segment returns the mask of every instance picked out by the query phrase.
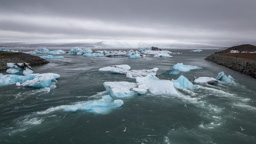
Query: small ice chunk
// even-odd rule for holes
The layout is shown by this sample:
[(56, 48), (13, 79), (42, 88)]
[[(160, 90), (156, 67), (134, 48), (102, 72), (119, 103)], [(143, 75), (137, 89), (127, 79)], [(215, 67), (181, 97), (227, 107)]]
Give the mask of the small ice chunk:
[(45, 48), (42, 49), (33, 51), (37, 54), (47, 54), (49, 51), (49, 49)]
[(125, 98), (134, 96), (138, 93), (132, 90), (132, 89), (136, 87), (137, 86), (136, 83), (127, 82), (123, 81), (119, 81), (121, 82), (104, 82), (104, 86), (108, 94), (109, 93), (112, 97), (119, 98)]
[(159, 68), (155, 68), (148, 70), (142, 69), (144, 70), (133, 70), (129, 71), (126, 73), (126, 77), (131, 78), (144, 77), (148, 75), (156, 76), (158, 69)]
[(185, 65), (182, 63), (178, 63), (174, 65), (173, 68), (174, 70), (178, 70), (182, 72), (189, 72), (191, 70), (201, 69), (201, 67), (194, 66), (190, 65)]
[(46, 56), (40, 56), (40, 58), (47, 59), (63, 59), (65, 57), (63, 56), (55, 56), (50, 55)]
[(224, 72), (220, 72), (216, 78), (218, 80), (224, 82), (230, 83), (234, 82), (234, 78), (232, 76), (228, 75), (229, 76), (225, 75), (225, 73)]
[(104, 57), (104, 54), (100, 53), (86, 53), (82, 56), (87, 57)]
[(148, 89), (146, 90), (153, 94), (158, 95), (168, 95), (177, 96), (179, 95), (175, 88), (174, 87), (173, 82), (169, 80), (161, 80), (154, 76), (149, 75), (149, 76), (144, 77), (140, 77), (136, 78), (136, 81), (139, 88), (143, 87)]
[(124, 103), (121, 99), (114, 100), (108, 95), (105, 96), (103, 96), (102, 99), (98, 100), (89, 101), (85, 102), (81, 102), (73, 105), (69, 105), (64, 108), (65, 111), (85, 111), (98, 114), (106, 114), (112, 111), (112, 110), (122, 106)]
[(185, 76), (181, 75), (177, 80), (172, 80), (173, 83), (175, 88), (184, 89), (182, 88), (187, 89), (193, 89), (197, 87), (193, 85), (193, 83), (188, 80)]
[(192, 50), (192, 52), (202, 52), (202, 50), (200, 49), (194, 49), (196, 50)]
[(9, 70), (8, 68), (6, 72), (12, 74), (18, 74), (22, 72), (18, 69), (16, 68), (9, 68)]
[(66, 52), (62, 50), (52, 50), (54, 51), (49, 51), (48, 54), (51, 55), (55, 55), (66, 54)]
[(92, 49), (88, 48), (83, 49), (83, 52), (86, 53), (92, 53), (93, 52)]
[(126, 64), (122, 65), (116, 65), (104, 67), (99, 69), (99, 71), (106, 72), (116, 73), (121, 74), (125, 74), (132, 68), (128, 65), (124, 65)]
[(193, 81), (196, 83), (206, 83), (214, 81), (218, 81), (214, 78), (212, 77), (200, 77), (198, 78), (197, 78)]
[(32, 74), (33, 72), (31, 69), (27, 68), (26, 67), (24, 71), (23, 69), (23, 74), (26, 75)]
[(138, 59), (143, 57), (139, 54), (132, 54), (127, 56), (129, 57), (127, 58), (134, 59)]
[(169, 71), (162, 73), (165, 75), (179, 75), (180, 73), (180, 71), (176, 70), (169, 70)]

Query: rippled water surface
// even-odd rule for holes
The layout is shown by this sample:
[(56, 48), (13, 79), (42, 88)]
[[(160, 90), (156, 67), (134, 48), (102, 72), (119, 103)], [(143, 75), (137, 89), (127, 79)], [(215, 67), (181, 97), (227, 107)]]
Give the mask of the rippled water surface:
[[(34, 67), (34, 71), (38, 73), (53, 72), (61, 75), (56, 88), (49, 91), (48, 89), (37, 89), (18, 87), (14, 85), (4, 86), (0, 87), (0, 143), (43, 143), (47, 144), (54, 143), (62, 144), (69, 143), (85, 143), (92, 144), (96, 143), (113, 144), (117, 143), (124, 144), (141, 143), (157, 144), (168, 143), (175, 144), (243, 144), (256, 143), (256, 92), (255, 88), (256, 84), (256, 80), (252, 78), (229, 69), (204, 60), (206, 56), (214, 52), (214, 50), (206, 50), (201, 53), (193, 53), (187, 50), (180, 50), (181, 55), (175, 55), (171, 58), (158, 58), (148, 57), (140, 59), (114, 58), (86, 58), (82, 56), (73, 56), (65, 55), (65, 59), (54, 60), (50, 60), (50, 63), (42, 66)], [(134, 69), (151, 69), (155, 67), (159, 67), (158, 76), (161, 79), (177, 79), (179, 76), (163, 75), (164, 72), (170, 70), (172, 66), (180, 61), (185, 64), (199, 66), (204, 68), (181, 74), (191, 80), (195, 77), (205, 76), (216, 77), (219, 72), (223, 71), (236, 79), (234, 84), (219, 83), (217, 86), (205, 85), (199, 85), (199, 88), (192, 90), (178, 90), (181, 95), (177, 97), (172, 96), (152, 95), (149, 94), (136, 96), (128, 99), (123, 99), (124, 103), (121, 107), (113, 110), (107, 114), (96, 114), (83, 111), (70, 112), (59, 108), (64, 105), (70, 105), (83, 102), (100, 99), (106, 93), (102, 82), (111, 81), (126, 81), (135, 82), (135, 79), (128, 79), (123, 75), (99, 72), (98, 69), (105, 66), (120, 64), (128, 64)]]

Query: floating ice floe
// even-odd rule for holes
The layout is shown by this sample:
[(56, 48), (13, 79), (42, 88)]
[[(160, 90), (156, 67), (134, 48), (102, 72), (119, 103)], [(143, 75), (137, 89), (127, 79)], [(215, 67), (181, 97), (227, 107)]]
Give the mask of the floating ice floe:
[(48, 54), (51, 55), (55, 55), (66, 54), (66, 52), (62, 50), (52, 50), (54, 51), (49, 51)]
[(86, 53), (82, 55), (85, 57), (104, 57), (104, 54), (98, 53)]
[(193, 85), (193, 83), (188, 80), (185, 76), (181, 75), (177, 80), (172, 80), (173, 83), (175, 88), (184, 89), (193, 89), (197, 87), (198, 86)]
[(169, 71), (162, 73), (165, 75), (179, 75), (180, 73), (180, 71), (176, 70), (169, 70)]
[(159, 53), (153, 56), (156, 57), (164, 57), (162, 58), (169, 57), (174, 57), (172, 56), (167, 53)]
[(113, 110), (122, 106), (124, 103), (121, 99), (114, 100), (108, 95), (105, 96), (104, 95), (101, 99), (97, 100), (93, 100), (89, 101), (81, 102), (71, 105), (63, 105), (55, 107), (54, 107), (47, 109), (44, 111), (37, 112), (37, 114), (47, 114), (51, 113), (55, 111), (59, 111), (62, 110), (70, 112), (77, 111), (84, 111), (97, 114), (107, 114), (111, 112)]
[(9, 67), (6, 72), (11, 74), (26, 75), (32, 74), (34, 72), (30, 69), (32, 69), (29, 65), (28, 63), (7, 63), (7, 67)]
[(40, 56), (40, 58), (47, 59), (63, 59), (65, 57), (63, 56), (57, 56), (50, 55), (46, 56)]
[(132, 68), (128, 65), (115, 65), (111, 66), (105, 67), (99, 69), (99, 71), (106, 72), (116, 73), (121, 74), (125, 74)]
[(178, 63), (174, 65), (173, 68), (174, 70), (178, 70), (182, 72), (189, 72), (191, 70), (201, 69), (201, 67), (194, 66), (190, 65), (185, 65), (182, 63)]
[(215, 78), (211, 77), (201, 77), (197, 78), (193, 81), (196, 83), (216, 83), (217, 81)]
[(202, 52), (202, 50), (200, 49), (195, 49), (197, 50), (192, 50), (192, 52)]
[(118, 98), (123, 98), (132, 97), (136, 95), (138, 93), (133, 90), (133, 88), (135, 88), (137, 86), (136, 83), (120, 81), (121, 82), (104, 82), (104, 84), (103, 84), (105, 88), (107, 93), (113, 97)]
[(30, 80), (26, 80), (25, 82), (18, 82), (17, 81), (16, 86), (26, 86), (34, 88), (44, 88), (48, 87), (53, 88), (57, 86), (55, 86), (56, 82), (56, 79), (60, 77), (60, 75), (52, 73), (47, 73), (43, 74), (33, 74), (29, 76), (35, 77), (34, 78)]
[(133, 70), (129, 71), (126, 73), (126, 77), (131, 78), (144, 77), (149, 75), (154, 76), (156, 76), (158, 69), (159, 68), (153, 68), (155, 69), (145, 70), (147, 69), (139, 70)]
[(232, 76), (228, 75), (229, 76), (225, 75), (225, 73), (224, 72), (220, 72), (216, 78), (218, 80), (223, 82), (230, 83), (234, 82), (234, 78)]
[(179, 95), (177, 91), (174, 87), (173, 82), (169, 80), (161, 80), (154, 76), (149, 75), (145, 77), (140, 77), (136, 78), (136, 80), (138, 87), (139, 90), (142, 91), (144, 90), (156, 95), (168, 95), (177, 96)]
[(135, 59), (142, 58), (142, 57), (139, 51), (135, 51), (131, 50), (127, 52), (126, 56), (131, 59)]
[(78, 47), (75, 47), (71, 49), (68, 53), (68, 54), (73, 55), (82, 55), (83, 54), (83, 50), (82, 49)]
[(33, 51), (37, 54), (47, 54), (49, 51), (49, 49), (45, 48), (37, 50)]

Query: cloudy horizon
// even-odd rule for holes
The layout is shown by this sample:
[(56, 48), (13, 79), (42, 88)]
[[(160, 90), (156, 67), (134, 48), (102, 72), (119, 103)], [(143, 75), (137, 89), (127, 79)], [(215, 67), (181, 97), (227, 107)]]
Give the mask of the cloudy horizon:
[(0, 3), (0, 43), (11, 42), (38, 43), (84, 42), (93, 41), (123, 41), (132, 42), (136, 41), (145, 42), (160, 42), (200, 44), (222, 46), (229, 46), (246, 43), (256, 44), (256, 22), (255, 15), (256, 11), (254, 7), (256, 4), (256, 0), (247, 0), (243, 1), (237, 0), (195, 0), (191, 1), (179, 0), (162, 0), (158, 1), (140, 0), (97, 0), (91, 1), (85, 0), (77, 0), (73, 1), (65, 0), (46, 0), (42, 1), (38, 0), (22, 0), (18, 1), (12, 0), (2, 0)]

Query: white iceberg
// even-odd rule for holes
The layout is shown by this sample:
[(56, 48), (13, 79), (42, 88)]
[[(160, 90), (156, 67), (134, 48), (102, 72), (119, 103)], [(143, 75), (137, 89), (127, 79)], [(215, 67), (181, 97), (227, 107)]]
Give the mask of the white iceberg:
[(195, 79), (194, 82), (197, 83), (204, 83), (213, 82), (217, 81), (215, 78), (211, 77), (199, 77)]
[(155, 69), (145, 70), (147, 69), (139, 70), (133, 70), (129, 71), (126, 73), (126, 77), (131, 78), (144, 77), (149, 75), (154, 76), (156, 76), (158, 69), (159, 68), (153, 68)]
[(225, 73), (224, 72), (220, 72), (216, 78), (218, 80), (223, 82), (230, 83), (234, 82), (234, 78), (232, 76), (228, 75), (229, 76), (225, 75)]
[(57, 56), (50, 55), (46, 56), (40, 56), (40, 58), (47, 59), (63, 59), (65, 57), (63, 56)]
[(177, 96), (179, 95), (177, 91), (174, 87), (173, 82), (169, 80), (161, 80), (154, 76), (149, 76), (151, 75), (144, 77), (140, 77), (136, 78), (136, 80), (139, 90), (142, 90), (147, 91), (153, 94), (158, 95), (166, 95)]
[(26, 75), (32, 74), (34, 72), (30, 69), (32, 69), (29, 65), (28, 63), (7, 63), (7, 67), (9, 67), (6, 72), (11, 74)]
[(104, 57), (104, 54), (98, 53), (86, 53), (82, 56), (87, 57)]
[(49, 51), (49, 49), (45, 48), (37, 50), (33, 51), (37, 54), (47, 54)]
[(126, 98), (135, 96), (138, 93), (133, 90), (133, 88), (135, 88), (137, 86), (136, 83), (126, 82), (123, 81), (119, 82), (104, 82), (104, 84), (103, 84), (105, 88), (107, 93), (110, 93), (108, 94), (115, 98)]
[(92, 53), (93, 52), (92, 49), (88, 48), (83, 49), (83, 52), (86, 53)]
[(68, 54), (73, 55), (82, 55), (83, 54), (83, 50), (82, 49), (78, 47), (75, 47), (71, 49)]
[(182, 72), (189, 72), (191, 70), (201, 69), (201, 67), (194, 66), (190, 65), (185, 65), (182, 63), (178, 63), (174, 65), (173, 68), (174, 70), (178, 70)]
[(200, 49), (194, 49), (196, 50), (192, 50), (192, 52), (202, 52), (202, 50)]
[(48, 54), (51, 55), (55, 55), (66, 54), (66, 52), (62, 50), (52, 50), (54, 51), (49, 51)]
[(12, 74), (22, 74), (22, 70), (21, 72), (18, 68), (9, 68), (9, 70), (8, 68), (6, 72)]
[(159, 53), (153, 56), (156, 57), (164, 57), (162, 58), (169, 57), (174, 57), (172, 56), (167, 53)]
[(131, 59), (135, 59), (142, 58), (142, 57), (139, 51), (138, 51), (131, 50), (127, 52), (126, 55), (127, 57)]
[(177, 80), (172, 80), (173, 83), (175, 88), (182, 89), (192, 89), (196, 88), (195, 84), (194, 86), (193, 83), (188, 80), (185, 76), (181, 75)]
[(106, 72), (116, 73), (121, 74), (125, 74), (132, 68), (128, 65), (112, 65), (114, 66), (110, 66), (104, 67), (99, 69), (99, 71)]

